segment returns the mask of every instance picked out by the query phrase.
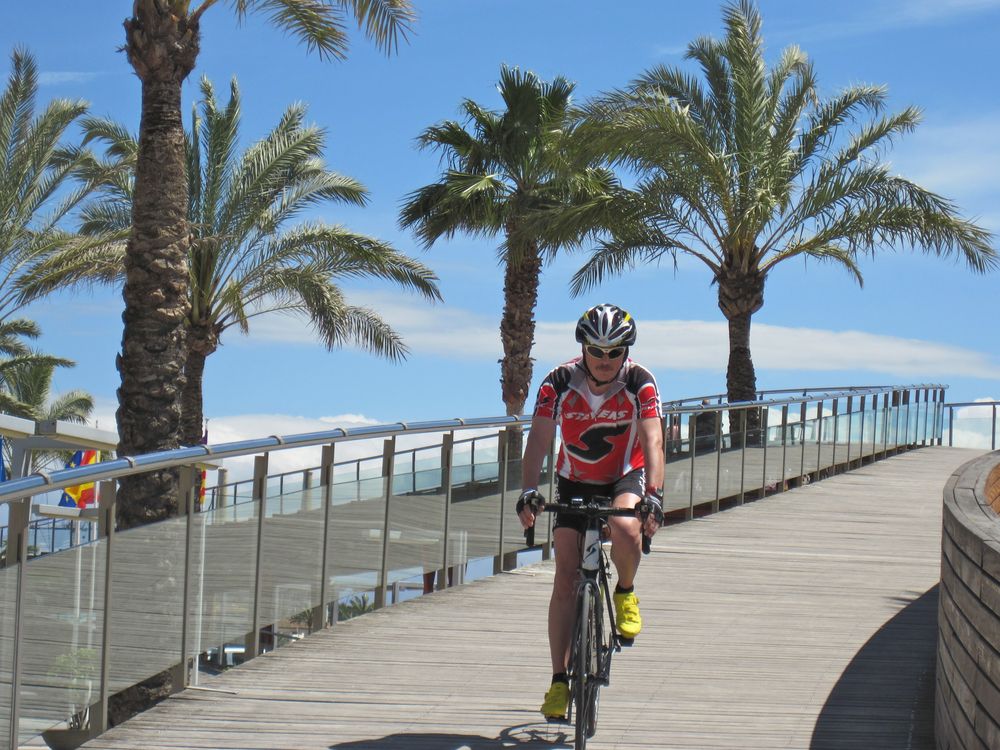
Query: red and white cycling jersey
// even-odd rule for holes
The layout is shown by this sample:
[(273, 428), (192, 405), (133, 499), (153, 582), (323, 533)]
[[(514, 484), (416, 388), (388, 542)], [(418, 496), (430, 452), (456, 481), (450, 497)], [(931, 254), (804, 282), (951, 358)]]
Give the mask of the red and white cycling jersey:
[(629, 472), (644, 466), (644, 458), (638, 438), (638, 420), (662, 416), (659, 392), (652, 373), (630, 359), (626, 361), (608, 390), (600, 395), (593, 394), (588, 386), (586, 373), (579, 357), (555, 368), (546, 376), (539, 389), (533, 415), (555, 420), (560, 428), (562, 439), (557, 462), (557, 474), (571, 480), (593, 484), (611, 484)]

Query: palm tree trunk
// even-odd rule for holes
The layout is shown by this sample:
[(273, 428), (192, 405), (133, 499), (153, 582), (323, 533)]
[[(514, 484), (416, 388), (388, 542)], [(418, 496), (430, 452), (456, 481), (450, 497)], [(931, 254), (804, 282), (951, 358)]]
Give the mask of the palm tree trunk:
[[(727, 369), (727, 399), (730, 403), (737, 402), (754, 401), (757, 395), (755, 371), (751, 356), (750, 343), (751, 319), (753, 314), (763, 306), (764, 278), (757, 269), (746, 271), (736, 259), (747, 254), (736, 253), (728, 256), (721, 269), (718, 278), (718, 303), (729, 324), (729, 357)], [(742, 444), (744, 431), (748, 445), (759, 445), (760, 415), (758, 411), (745, 409), (730, 412), (730, 431), (734, 445)]]
[[(128, 58), (142, 82), (142, 108), (133, 205), (133, 225), (126, 251), (122, 350), (117, 363), (121, 377), (118, 414), (119, 455), (133, 455), (178, 447), (180, 434), (180, 394), (184, 384), (185, 322), (189, 306), (187, 257), (190, 237), (187, 221), (188, 192), (181, 108), (181, 84), (194, 65), (198, 50), (198, 28), (171, 14), (166, 4), (150, 0), (135, 0), (133, 17), (125, 22)], [(177, 514), (177, 477), (175, 472), (154, 472), (122, 481), (118, 496), (118, 526), (122, 529)]]
[(502, 396), (508, 416), (518, 416), (522, 414), (532, 379), (533, 363), (531, 356), (535, 328), (534, 311), (536, 304), (542, 263), (536, 243), (532, 244), (521, 253), (509, 253), (505, 270), (504, 293), (505, 303), (500, 328), (503, 351), (501, 363), (501, 376)]
[(730, 350), (727, 369), (727, 397), (730, 402), (737, 401), (753, 401), (756, 397), (756, 382), (755, 371), (751, 356), (750, 343), (751, 314), (742, 314), (729, 319), (729, 346)]
[(186, 445), (198, 445), (204, 437), (203, 378), (207, 357), (217, 349), (216, 340), (208, 326), (201, 324), (192, 324), (188, 331), (187, 356), (185, 371), (185, 383), (182, 395), (182, 442)]

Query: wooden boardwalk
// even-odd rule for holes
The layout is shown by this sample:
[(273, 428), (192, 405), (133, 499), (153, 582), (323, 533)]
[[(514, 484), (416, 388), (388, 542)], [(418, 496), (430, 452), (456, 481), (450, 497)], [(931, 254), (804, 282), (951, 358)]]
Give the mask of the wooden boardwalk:
[[(981, 451), (927, 447), (794, 490), (660, 531), (636, 581), (646, 627), (634, 646), (616, 657), (610, 686), (602, 691), (598, 732), (589, 745), (596, 750), (615, 748), (776, 748), (912, 750), (932, 749), (932, 706), (942, 487), (951, 472)], [(93, 749), (240, 748), (343, 750), (489, 750), (571, 747), (567, 728), (542, 723), (536, 710), (549, 678), (545, 615), (553, 568), (541, 563), (361, 616), (201, 683), (84, 745)]]

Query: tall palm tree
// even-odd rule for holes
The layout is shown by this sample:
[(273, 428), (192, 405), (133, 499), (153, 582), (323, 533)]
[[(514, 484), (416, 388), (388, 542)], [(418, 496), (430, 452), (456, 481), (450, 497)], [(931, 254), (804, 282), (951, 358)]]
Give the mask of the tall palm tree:
[[(201, 441), (203, 420), (202, 382), (206, 358), (216, 351), (225, 330), (235, 327), (247, 334), (252, 318), (275, 311), (296, 314), (309, 321), (328, 350), (348, 343), (396, 361), (408, 352), (400, 337), (374, 310), (350, 304), (337, 284), (338, 280), (363, 277), (390, 280), (431, 300), (441, 299), (435, 276), (428, 268), (381, 241), (320, 221), (298, 221), (302, 212), (320, 204), (341, 201), (363, 206), (367, 199), (363, 185), (326, 168), (323, 159), (326, 138), (323, 129), (305, 123), (305, 105), (290, 105), (270, 133), (243, 152), (239, 150), (241, 100), (236, 82), (232, 81), (228, 103), (220, 108), (211, 82), (203, 77), (201, 111), (195, 111), (186, 147), (189, 180), (188, 221), (192, 233), (187, 264), (191, 304), (186, 314), (187, 333), (183, 406), (183, 441), (190, 445)], [(86, 205), (81, 212), (83, 240), (36, 265), (24, 292), (30, 296), (78, 282), (121, 283), (135, 186), (132, 177), (138, 145), (133, 135), (113, 121), (92, 118), (85, 121), (88, 137), (105, 143), (108, 159), (91, 165), (87, 178), (106, 184), (103, 199)]]
[(565, 218), (556, 231), (575, 237), (599, 227), (611, 229), (573, 279), (572, 290), (577, 293), (641, 263), (657, 263), (683, 252), (706, 264), (718, 289), (718, 306), (729, 323), (728, 399), (733, 402), (755, 399), (756, 379), (750, 348), (751, 317), (763, 306), (766, 277), (777, 264), (795, 258), (812, 258), (841, 265), (861, 284), (860, 256), (894, 248), (917, 248), (941, 256), (957, 254), (977, 273), (995, 267), (997, 260), (988, 231), (960, 217), (954, 203), (892, 172), (880, 155), (896, 138), (913, 130), (921, 116), (912, 106), (896, 114), (885, 114), (886, 92), (882, 86), (852, 86), (830, 100), (820, 100), (813, 65), (798, 47), (787, 48), (770, 71), (765, 64), (760, 14), (749, 0), (724, 6), (725, 39), (700, 38), (690, 43), (685, 57), (699, 65), (703, 79), (678, 68), (654, 67), (625, 89), (597, 99), (585, 108), (588, 142), (614, 163), (634, 171), (641, 177), (634, 190), (624, 192), (598, 215)]
[(62, 143), (66, 132), (88, 110), (85, 102), (60, 99), (50, 101), (40, 112), (37, 107), (38, 79), (37, 66), (32, 56), (23, 49), (15, 49), (11, 56), (11, 70), (6, 86), (0, 95), (0, 321), (7, 321), (25, 305), (17, 287), (22, 274), (40, 257), (64, 245), (70, 236), (58, 226), (94, 186), (88, 183), (70, 184), (75, 171), (87, 158), (86, 152), (77, 145), (70, 146)]
[[(185, 324), (189, 311), (187, 256), (189, 250), (188, 191), (181, 105), (181, 85), (195, 65), (200, 46), (200, 18), (220, 0), (134, 0), (132, 16), (125, 21), (125, 52), (142, 85), (140, 133), (136, 162), (132, 228), (126, 249), (122, 351), (117, 362), (121, 378), (117, 419), (120, 438), (119, 454), (128, 455), (176, 447), (180, 439), (181, 405), (186, 355)], [(343, 58), (347, 44), (346, 19), (354, 18), (376, 45), (390, 52), (408, 32), (414, 16), (409, 0), (232, 0), (228, 3), (240, 20), (251, 13), (265, 13), (274, 25), (293, 34), (324, 57)], [(118, 497), (119, 524), (123, 527), (172, 515), (176, 509), (176, 473), (166, 470), (123, 480)]]
[(559, 76), (548, 84), (529, 72), (503, 66), (497, 88), (506, 107), (502, 112), (491, 111), (468, 99), (462, 105), (468, 125), (449, 120), (426, 129), (418, 138), (419, 147), (440, 150), (445, 169), (439, 180), (409, 193), (401, 210), (400, 225), (414, 228), (425, 247), (460, 231), (489, 238), (504, 235), (498, 253), (504, 269), (504, 307), (500, 327), (503, 356), (501, 363), (501, 394), (508, 415), (522, 415), (532, 376), (532, 349), (535, 326), (534, 314), (543, 262), (561, 247), (546, 233), (545, 218), (552, 209), (579, 210), (616, 188), (612, 173), (582, 161), (570, 120), (570, 107), (574, 84)]

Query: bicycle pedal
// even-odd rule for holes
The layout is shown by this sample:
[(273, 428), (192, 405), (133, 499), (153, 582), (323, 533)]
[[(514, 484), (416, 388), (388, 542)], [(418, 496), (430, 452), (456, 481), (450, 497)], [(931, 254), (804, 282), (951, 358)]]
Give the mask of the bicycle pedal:
[(554, 724), (568, 724), (570, 723), (567, 717), (550, 717), (546, 716), (545, 719), (547, 723)]
[(619, 636), (618, 640), (619, 644), (623, 647), (629, 647), (633, 646), (634, 642), (634, 638), (627, 638)]

